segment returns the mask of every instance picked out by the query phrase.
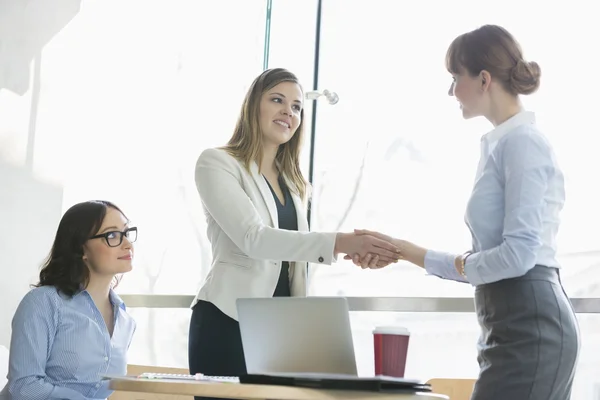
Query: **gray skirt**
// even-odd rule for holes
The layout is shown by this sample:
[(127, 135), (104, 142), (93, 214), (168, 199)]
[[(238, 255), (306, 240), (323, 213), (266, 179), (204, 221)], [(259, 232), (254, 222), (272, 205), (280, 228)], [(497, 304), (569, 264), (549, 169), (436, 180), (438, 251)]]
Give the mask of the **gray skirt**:
[(577, 320), (571, 304), (563, 289), (557, 269), (537, 265), (524, 276), (477, 286), (475, 292), (475, 306), (481, 334), (478, 344), (478, 357), (480, 372), (471, 400), (570, 400), (579, 348), (579, 333)]

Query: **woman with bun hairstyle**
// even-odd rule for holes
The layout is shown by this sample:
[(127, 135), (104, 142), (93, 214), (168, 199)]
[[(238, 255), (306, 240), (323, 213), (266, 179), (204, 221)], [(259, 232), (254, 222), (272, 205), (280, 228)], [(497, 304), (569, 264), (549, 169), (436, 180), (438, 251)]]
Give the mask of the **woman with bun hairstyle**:
[[(471, 400), (565, 400), (570, 398), (580, 343), (578, 325), (570, 302), (562, 287), (559, 272), (561, 268), (557, 259), (556, 238), (565, 197), (563, 176), (551, 146), (536, 124), (534, 114), (523, 109), (519, 96), (533, 93), (539, 88), (541, 71), (538, 64), (524, 59), (520, 46), (511, 34), (501, 26), (487, 25), (457, 37), (447, 50), (446, 65), (453, 78), (448, 94), (457, 98), (465, 120), (483, 115), (495, 128), (481, 138), (481, 154), (472, 193), (467, 205), (465, 220), (473, 238), (471, 250), (462, 253), (446, 253), (423, 248), (407, 241), (367, 231), (356, 231), (391, 241), (399, 248), (402, 258), (441, 278), (470, 283), (475, 287), (475, 306), (481, 334), (478, 344), (479, 375)], [(354, 264), (369, 267), (371, 258), (353, 256)], [(456, 148), (456, 161), (461, 163), (461, 148)]]

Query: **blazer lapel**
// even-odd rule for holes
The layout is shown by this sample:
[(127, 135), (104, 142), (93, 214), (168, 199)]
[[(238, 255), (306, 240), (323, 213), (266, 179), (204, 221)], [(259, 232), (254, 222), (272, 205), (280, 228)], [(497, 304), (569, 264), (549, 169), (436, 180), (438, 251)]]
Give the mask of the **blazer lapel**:
[(251, 163), (251, 175), (258, 187), (269, 212), (271, 219), (271, 223), (274, 228), (278, 228), (278, 220), (277, 207), (274, 199), (270, 189), (265, 179), (259, 172), (258, 167), (256, 163)]

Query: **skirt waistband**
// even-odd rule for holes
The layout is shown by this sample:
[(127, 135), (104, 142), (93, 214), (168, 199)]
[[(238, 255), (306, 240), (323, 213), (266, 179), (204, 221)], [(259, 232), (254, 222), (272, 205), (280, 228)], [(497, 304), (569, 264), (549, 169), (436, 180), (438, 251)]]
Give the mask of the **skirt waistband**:
[(548, 267), (541, 265), (536, 265), (525, 274), (525, 275), (518, 277), (506, 279), (499, 281), (476, 286), (476, 290), (483, 290), (490, 287), (514, 283), (514, 282), (529, 281), (545, 281), (557, 284), (562, 285), (560, 277), (559, 269), (554, 267)]

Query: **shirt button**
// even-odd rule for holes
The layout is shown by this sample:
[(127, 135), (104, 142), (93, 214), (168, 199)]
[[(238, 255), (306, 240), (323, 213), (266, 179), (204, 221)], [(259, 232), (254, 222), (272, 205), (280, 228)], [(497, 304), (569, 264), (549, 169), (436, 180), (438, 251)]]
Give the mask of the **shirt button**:
[(318, 260), (318, 261), (322, 263), (324, 260), (324, 258), (323, 257), (319, 257)]
[(97, 388), (101, 387), (100, 386), (100, 384), (98, 383), (94, 386)]
[(108, 361), (110, 359), (108, 357), (104, 357), (104, 361)]

